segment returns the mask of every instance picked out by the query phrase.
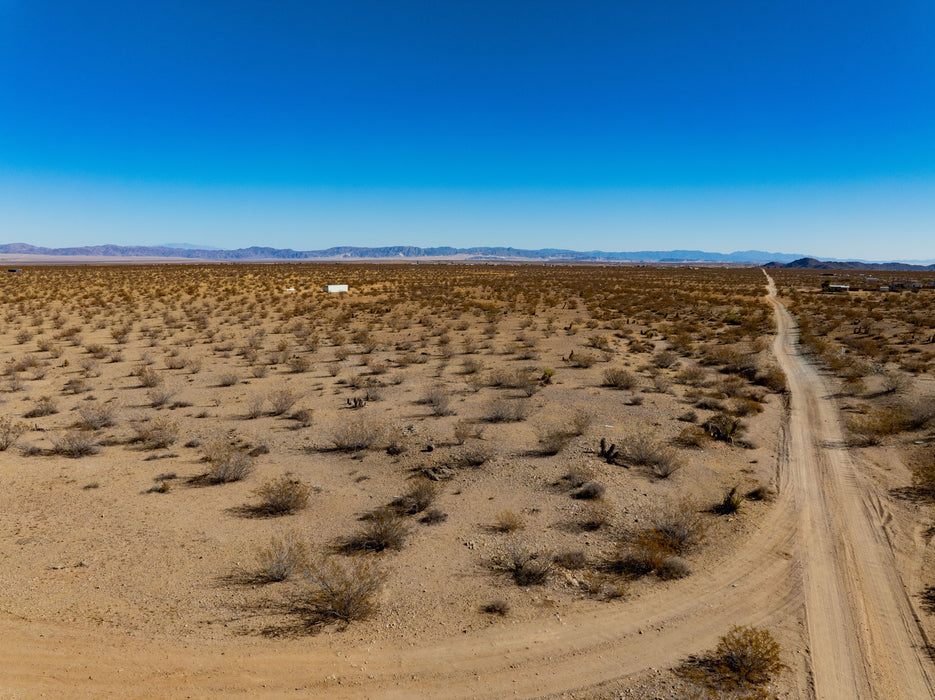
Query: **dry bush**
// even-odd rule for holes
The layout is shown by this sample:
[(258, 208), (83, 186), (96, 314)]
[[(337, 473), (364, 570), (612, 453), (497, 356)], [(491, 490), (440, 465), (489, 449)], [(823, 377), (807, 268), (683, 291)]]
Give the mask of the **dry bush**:
[(313, 421), (314, 411), (309, 408), (302, 408), (295, 411), (290, 417), (290, 418), (294, 420), (302, 427), (309, 427)]
[(368, 514), (365, 524), (360, 531), (345, 541), (342, 548), (346, 551), (358, 551), (381, 552), (387, 550), (398, 550), (402, 548), (409, 534), (409, 527), (395, 509), (387, 507), (381, 507)]
[(443, 386), (435, 386), (428, 390), (424, 397), (422, 398), (420, 403), (428, 405), (433, 415), (439, 417), (453, 415), (455, 412), (451, 405), (451, 398), (449, 393)]
[(569, 357), (569, 362), (573, 367), (585, 369), (593, 366), (597, 359), (592, 355), (588, 354), (576, 353)]
[(239, 383), (240, 379), (236, 374), (230, 373), (223, 373), (218, 376), (217, 381), (217, 385), (220, 387), (228, 387), (233, 386)]
[(149, 390), (147, 394), (151, 407), (156, 409), (164, 407), (175, 394), (176, 393), (174, 389), (166, 388), (160, 386)]
[(29, 426), (25, 423), (20, 421), (16, 421), (10, 416), (5, 415), (0, 417), (0, 451), (5, 451), (14, 445), (23, 434), (29, 430)]
[(293, 533), (283, 533), (282, 535), (273, 537), (268, 545), (258, 550), (258, 568), (259, 578), (271, 582), (277, 582), (286, 580), (305, 570), (309, 560), (308, 546)]
[(636, 465), (649, 467), (656, 477), (662, 479), (669, 477), (681, 468), (682, 464), (675, 452), (656, 440), (654, 436), (641, 434), (628, 436), (621, 444), (620, 455), (623, 461)]
[(255, 491), (262, 501), (256, 510), (267, 515), (277, 516), (291, 514), (303, 509), (307, 506), (308, 500), (312, 489), (302, 481), (285, 476), (268, 481)]
[(107, 427), (113, 427), (116, 423), (115, 412), (113, 408), (105, 404), (91, 404), (83, 405), (79, 410), (79, 419), (77, 427), (87, 430), (98, 430)]
[(636, 386), (637, 378), (632, 372), (621, 368), (611, 368), (604, 371), (602, 377), (603, 385), (609, 387), (620, 390), (629, 390)]
[(579, 500), (597, 500), (602, 499), (605, 493), (605, 487), (600, 483), (593, 481), (589, 481), (585, 483), (577, 490), (571, 494), (572, 498)]
[(737, 486), (734, 486), (727, 492), (721, 501), (712, 508), (713, 512), (720, 515), (726, 515), (733, 514), (740, 510), (744, 500), (744, 496), (738, 492)]
[(86, 432), (71, 430), (52, 438), (53, 453), (73, 458), (77, 458), (94, 454), (98, 451), (97, 443)]
[(256, 419), (262, 416), (266, 400), (263, 396), (256, 394), (249, 394), (246, 400), (246, 415), (248, 419)]
[(348, 452), (364, 450), (372, 447), (382, 439), (386, 431), (385, 427), (380, 423), (366, 417), (361, 417), (353, 421), (342, 424), (332, 430), (330, 437), (335, 449)]
[(543, 455), (555, 455), (565, 448), (574, 436), (573, 434), (565, 430), (559, 426), (546, 426), (539, 430), (539, 452)]
[(49, 396), (43, 396), (36, 401), (34, 407), (27, 412), (23, 417), (30, 418), (42, 417), (58, 413), (58, 409), (55, 400)]
[(515, 532), (525, 527), (525, 523), (521, 515), (511, 510), (504, 510), (498, 514), (495, 518), (491, 529), (497, 532), (504, 533), (510, 533)]
[(504, 422), (520, 422), (524, 420), (528, 413), (528, 408), (524, 402), (506, 399), (498, 399), (491, 402), (488, 406), (485, 413), (485, 419), (489, 422), (495, 423)]
[(130, 442), (141, 443), (144, 449), (162, 449), (174, 444), (179, 438), (179, 423), (166, 416), (159, 416), (150, 420), (138, 421), (132, 427), (134, 432)]
[(536, 552), (531, 550), (523, 543), (516, 541), (510, 543), (501, 551), (495, 554), (491, 559), (491, 563), (495, 569), (501, 570), (509, 573), (517, 585), (522, 586), (545, 585), (550, 577), (554, 569), (552, 556), (546, 552)]
[(504, 616), (510, 611), (511, 607), (509, 603), (501, 599), (497, 599), (485, 604), (482, 608), (482, 612), (489, 614), (494, 614)]
[(846, 421), (847, 427), (852, 435), (854, 444), (869, 446), (879, 444), (885, 437), (896, 434), (902, 430), (904, 426), (897, 411), (890, 407), (879, 407), (870, 410), (864, 414), (848, 416)]
[(456, 458), (456, 462), (458, 466), (467, 467), (479, 467), (494, 457), (493, 449), (485, 445), (476, 444), (465, 448)]
[(935, 498), (935, 456), (913, 467), (912, 474), (913, 487), (930, 498)]
[(432, 482), (425, 478), (419, 478), (414, 482), (409, 490), (403, 495), (393, 500), (390, 506), (402, 515), (414, 515), (423, 512), (432, 505), (438, 494), (438, 487)]
[(269, 393), (267, 398), (270, 405), (270, 411), (271, 415), (278, 416), (282, 415), (292, 409), (299, 397), (296, 391), (289, 387), (281, 387)]
[(611, 505), (604, 503), (589, 503), (581, 510), (576, 522), (577, 526), (582, 530), (588, 532), (594, 532), (608, 525), (613, 521), (614, 511)]
[(455, 439), (458, 444), (463, 445), (469, 439), (481, 439), (483, 434), (483, 426), (479, 424), (466, 421), (467, 420), (460, 420), (455, 423), (453, 430)]
[(713, 439), (730, 443), (731, 444), (745, 433), (746, 427), (742, 420), (738, 417), (722, 411), (708, 418), (701, 426)]
[(672, 553), (680, 555), (703, 539), (705, 527), (703, 518), (694, 505), (687, 501), (683, 501), (675, 504), (669, 504), (657, 514), (650, 518), (651, 527), (648, 533)]
[(695, 448), (704, 447), (711, 439), (710, 435), (702, 428), (694, 425), (690, 425), (681, 430), (675, 439), (676, 443), (683, 447)]
[(204, 459), (209, 463), (209, 469), (205, 477), (212, 483), (229, 483), (242, 480), (250, 474), (254, 467), (254, 458), (239, 446), (224, 438), (216, 438), (203, 446)]
[(312, 365), (311, 359), (309, 357), (302, 355), (293, 355), (288, 361), (289, 368), (292, 373), (302, 373), (307, 372), (311, 369)]
[(687, 562), (681, 558), (676, 556), (670, 556), (663, 560), (661, 564), (656, 568), (655, 573), (661, 580), (675, 580), (687, 577), (691, 574), (691, 570)]
[(134, 372), (134, 376), (136, 376), (140, 383), (140, 386), (146, 388), (153, 388), (159, 386), (162, 382), (162, 376), (153, 368), (145, 364), (140, 364)]
[(374, 614), (379, 608), (377, 598), (386, 579), (386, 572), (372, 559), (355, 557), (348, 560), (339, 560), (333, 556), (321, 561), (310, 563), (305, 570), (305, 578), (314, 586), (307, 600), (316, 614), (324, 618), (335, 619), (345, 623), (364, 619)]
[(593, 422), (593, 415), (586, 411), (581, 409), (574, 412), (570, 421), (570, 433), (574, 436), (579, 436), (584, 435), (587, 430)]
[(570, 570), (579, 570), (587, 566), (587, 554), (582, 550), (570, 550), (554, 555), (553, 562), (562, 568)]
[(761, 628), (735, 626), (725, 635), (720, 638), (718, 645), (710, 655), (699, 660), (689, 672), (689, 676), (718, 691), (732, 689), (742, 690), (764, 684), (787, 667), (781, 661), (781, 649), (779, 643), (775, 641), (769, 631)]

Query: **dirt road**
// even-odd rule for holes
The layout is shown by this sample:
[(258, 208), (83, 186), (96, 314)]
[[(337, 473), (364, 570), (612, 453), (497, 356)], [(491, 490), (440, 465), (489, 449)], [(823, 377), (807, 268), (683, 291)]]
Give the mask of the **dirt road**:
[(806, 615), (810, 672), (797, 675), (801, 698), (933, 698), (933, 671), (913, 612), (896, 571), (886, 533), (888, 516), (885, 503), (862, 477), (845, 448), (836, 409), (817, 370), (796, 351), (795, 326), (769, 279), (769, 298), (775, 309), (779, 331), (773, 350), (790, 381), (791, 407), (779, 468), (780, 495), (759, 529), (740, 550), (713, 568), (643, 597), (563, 619), (552, 616), (521, 624), (503, 624), (480, 631), (456, 630), (442, 643), (395, 648), (349, 634), (335, 639), (226, 639), (195, 644), (154, 642), (76, 623), (34, 623), (0, 613), (0, 692), (5, 696), (49, 694), (81, 697), (280, 696), (296, 693), (331, 698), (471, 697), (475, 698), (532, 697), (590, 687), (604, 681), (676, 664), (689, 654), (709, 649), (732, 624), (777, 625)]

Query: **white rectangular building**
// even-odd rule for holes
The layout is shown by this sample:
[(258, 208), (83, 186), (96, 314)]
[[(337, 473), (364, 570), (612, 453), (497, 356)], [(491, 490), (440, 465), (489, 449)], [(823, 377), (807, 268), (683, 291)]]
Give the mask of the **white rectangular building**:
[(344, 284), (342, 285), (325, 285), (324, 291), (330, 293), (345, 292), (349, 291), (348, 285)]

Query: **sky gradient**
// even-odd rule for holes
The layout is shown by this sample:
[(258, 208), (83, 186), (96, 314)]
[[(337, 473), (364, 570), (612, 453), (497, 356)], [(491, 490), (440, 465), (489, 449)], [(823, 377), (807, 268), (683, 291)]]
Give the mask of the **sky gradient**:
[(751, 249), (882, 260), (935, 258), (935, 8), (932, 2), (518, 2), (56, 2), (0, 0), (0, 241), (47, 245), (196, 243), (228, 248), (254, 245), (314, 249), (338, 245), (498, 245), (616, 250), (687, 248), (724, 252)]

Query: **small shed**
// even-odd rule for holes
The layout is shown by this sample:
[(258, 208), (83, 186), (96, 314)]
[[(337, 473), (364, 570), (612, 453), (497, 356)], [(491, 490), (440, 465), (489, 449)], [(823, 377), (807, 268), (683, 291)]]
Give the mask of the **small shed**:
[(349, 292), (349, 288), (347, 284), (339, 285), (331, 284), (326, 286), (325, 284), (324, 291), (328, 293)]
[(829, 284), (828, 287), (829, 291), (833, 293), (837, 292), (838, 293), (844, 292), (845, 293), (850, 291), (850, 286), (846, 284)]

